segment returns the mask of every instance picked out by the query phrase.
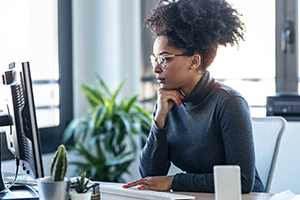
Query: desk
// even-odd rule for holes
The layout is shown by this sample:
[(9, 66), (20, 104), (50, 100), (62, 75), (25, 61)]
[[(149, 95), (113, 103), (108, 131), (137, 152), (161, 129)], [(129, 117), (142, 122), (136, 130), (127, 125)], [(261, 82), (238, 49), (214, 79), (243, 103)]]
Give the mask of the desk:
[[(249, 194), (243, 194), (242, 196), (242, 200), (268, 200), (275, 194), (263, 193), (251, 193)], [(215, 200), (215, 196), (214, 193), (205, 193), (187, 192), (176, 192), (174, 193), (189, 195), (197, 197), (194, 199), (196, 200)], [(99, 192), (101, 193), (101, 200), (137, 200), (137, 198), (127, 197), (109, 194)], [(100, 192), (101, 190), (101, 182), (100, 184)], [(124, 184), (120, 184), (120, 186), (122, 185)], [(118, 184), (120, 183), (115, 183)]]
[[(243, 194), (242, 196), (242, 200), (268, 200), (273, 196), (272, 194), (264, 193), (252, 193), (248, 194)], [(191, 195), (196, 197), (195, 200), (215, 200), (214, 194), (208, 193), (202, 193), (184, 192), (180, 192), (180, 194), (184, 194)], [(101, 193), (101, 200), (136, 200), (136, 198), (127, 197), (108, 194), (105, 194)]]

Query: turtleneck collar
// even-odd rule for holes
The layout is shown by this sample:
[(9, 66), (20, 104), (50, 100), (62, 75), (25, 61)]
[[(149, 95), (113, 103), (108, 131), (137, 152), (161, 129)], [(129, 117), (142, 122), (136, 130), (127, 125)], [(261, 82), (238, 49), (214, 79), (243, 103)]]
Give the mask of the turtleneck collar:
[(190, 94), (182, 101), (184, 105), (188, 106), (192, 106), (197, 104), (201, 102), (209, 92), (213, 86), (213, 84), (215, 81), (214, 79), (210, 77), (210, 72), (208, 71), (206, 71), (203, 75), (202, 77)]

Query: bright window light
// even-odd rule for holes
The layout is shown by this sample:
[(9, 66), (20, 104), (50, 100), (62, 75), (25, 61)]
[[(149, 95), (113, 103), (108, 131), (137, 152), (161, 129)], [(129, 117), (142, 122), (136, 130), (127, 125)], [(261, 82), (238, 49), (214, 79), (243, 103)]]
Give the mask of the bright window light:
[(235, 46), (220, 47), (215, 60), (209, 69), (212, 76), (227, 85), (230, 86), (240, 92), (247, 101), (250, 106), (252, 117), (262, 117), (266, 116), (266, 112), (265, 105), (267, 96), (271, 96), (275, 94), (275, 1), (271, 0), (266, 0), (262, 1), (258, 0), (245, 1), (235, 0), (228, 0), (228, 2), (242, 14), (242, 20), (245, 24), (246, 30), (244, 37), (245, 41), (241, 41), (239, 47)]
[(39, 127), (45, 127), (58, 126), (60, 121), (59, 116), (59, 84), (58, 53), (57, 1), (49, 0), (0, 0), (0, 25), (1, 29), (0, 34), (0, 67), (1, 73), (8, 69), (8, 63), (15, 62), (17, 66), (21, 66), (21, 62), (30, 61), (31, 73), (33, 80), (33, 86), (37, 117)]

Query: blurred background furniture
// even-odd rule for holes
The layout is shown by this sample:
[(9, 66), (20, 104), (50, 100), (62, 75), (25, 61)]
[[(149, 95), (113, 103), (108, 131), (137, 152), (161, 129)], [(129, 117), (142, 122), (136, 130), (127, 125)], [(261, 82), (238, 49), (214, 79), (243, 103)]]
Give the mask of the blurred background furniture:
[(256, 162), (256, 166), (260, 177), (265, 187), (265, 192), (269, 192), (271, 187), (274, 171), (277, 159), (281, 141), (282, 136), (285, 131), (287, 127), (287, 121), (282, 117), (275, 117), (271, 117), (259, 118), (252, 118), (253, 124), (253, 133), (255, 150)]

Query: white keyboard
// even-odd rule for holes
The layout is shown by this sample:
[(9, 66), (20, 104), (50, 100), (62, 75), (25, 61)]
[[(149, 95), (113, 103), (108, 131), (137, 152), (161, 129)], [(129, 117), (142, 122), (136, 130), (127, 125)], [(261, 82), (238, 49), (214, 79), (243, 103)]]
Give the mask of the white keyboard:
[(102, 184), (101, 182), (100, 189), (100, 193), (106, 193), (121, 196), (133, 197), (141, 199), (152, 199), (175, 200), (194, 200), (195, 198), (194, 196), (178, 194), (176, 194), (169, 192), (163, 192), (148, 190), (139, 190), (135, 188), (122, 188), (122, 185), (118, 184)]

